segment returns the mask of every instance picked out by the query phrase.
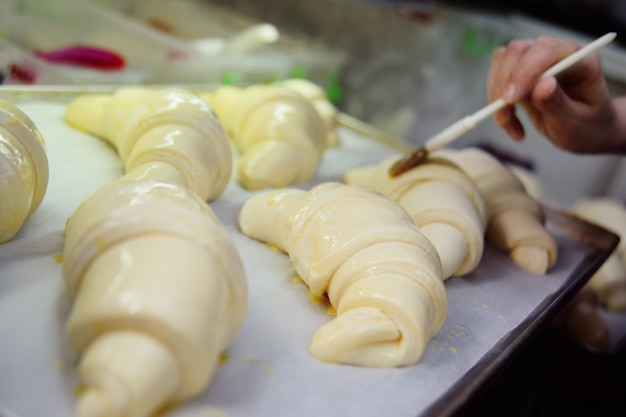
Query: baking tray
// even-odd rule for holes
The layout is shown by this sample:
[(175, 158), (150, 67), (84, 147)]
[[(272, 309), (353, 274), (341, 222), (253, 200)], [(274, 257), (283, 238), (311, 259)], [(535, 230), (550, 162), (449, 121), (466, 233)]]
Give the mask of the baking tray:
[[(387, 416), (404, 417), (453, 415), (509, 364), (515, 355), (580, 289), (617, 245), (618, 237), (553, 207), (546, 207), (548, 226), (560, 245), (559, 260), (547, 276), (535, 276), (519, 269), (509, 258), (488, 244), (479, 268), (471, 274), (446, 281), (449, 304), (447, 319), (439, 334), (432, 340), (418, 364), (407, 368), (373, 369), (323, 363), (308, 355), (308, 345), (315, 331), (330, 319), (326, 305), (309, 297), (306, 286), (293, 280), (295, 274), (287, 256), (241, 234), (235, 225), (240, 207), (252, 193), (243, 190), (232, 180), (223, 195), (211, 205), (228, 229), (245, 265), (250, 293), (248, 313), (239, 334), (228, 351), (228, 359), (219, 368), (211, 385), (201, 397), (169, 411), (168, 417), (235, 416)], [(62, 291), (61, 268), (58, 255), (62, 252), (64, 223), (80, 200), (97, 186), (120, 177), (123, 167), (113, 149), (98, 139), (70, 128), (63, 121), (64, 101), (33, 96), (15, 97), (15, 102), (35, 121), (45, 138), (50, 165), (50, 181), (44, 201), (14, 240), (0, 247), (0, 417), (10, 411), (21, 417), (71, 416), (76, 382), (72, 362), (63, 339), (63, 324), (68, 310)], [(316, 179), (297, 187), (307, 189), (320, 182), (340, 180), (345, 170), (398, 153), (397, 149), (368, 136), (367, 131), (340, 128), (341, 147), (326, 151)]]

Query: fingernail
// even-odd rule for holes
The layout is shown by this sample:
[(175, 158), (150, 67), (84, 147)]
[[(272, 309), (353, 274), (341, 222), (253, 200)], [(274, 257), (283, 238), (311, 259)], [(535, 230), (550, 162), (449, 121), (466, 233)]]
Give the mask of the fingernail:
[(505, 89), (503, 94), (502, 97), (505, 101), (510, 103), (510, 102), (514, 101), (514, 97), (516, 92), (516, 85), (514, 84), (508, 84)]

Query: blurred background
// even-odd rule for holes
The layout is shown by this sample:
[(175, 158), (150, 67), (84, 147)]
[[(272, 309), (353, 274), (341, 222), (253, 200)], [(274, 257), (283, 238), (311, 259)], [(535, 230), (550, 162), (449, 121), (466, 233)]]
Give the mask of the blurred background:
[[(5, 85), (180, 84), (208, 86), (266, 83), (289, 78), (307, 78), (323, 87), (332, 101), (342, 111), (379, 128), (413, 146), (421, 145), (428, 137), (486, 104), (485, 84), (491, 51), (513, 39), (550, 35), (585, 43), (609, 31), (618, 32), (617, 41), (599, 51), (612, 94), (626, 94), (626, 0), (425, 0), (421, 1), (365, 0), (6, 0), (0, 1), (0, 83)], [(591, 352), (550, 329), (546, 329), (493, 388), (464, 411), (468, 415), (626, 415), (618, 400), (624, 389), (624, 362), (618, 337), (608, 353)], [(556, 149), (527, 123), (527, 140), (516, 145), (489, 120), (461, 138), (457, 145), (486, 144), (525, 162), (541, 183), (544, 198), (566, 208), (582, 196), (606, 196), (626, 202), (626, 160), (616, 156), (576, 156)], [(614, 330), (623, 327), (624, 317), (605, 315), (605, 319)]]
[[(0, 76), (5, 84), (114, 84), (121, 83), (250, 84), (294, 77), (307, 78), (324, 87), (335, 104), (343, 111), (372, 124), (409, 143), (418, 145), (447, 125), (485, 105), (485, 81), (491, 51), (511, 39), (553, 35), (585, 43), (609, 31), (618, 31), (617, 41), (600, 51), (611, 89), (617, 95), (626, 91), (626, 57), (623, 46), (626, 39), (618, 34), (626, 24), (626, 0), (474, 0), (412, 0), (56, 0), (3, 0), (0, 4)], [(522, 145), (513, 144), (489, 121), (463, 137), (460, 146), (484, 141), (508, 149), (530, 163), (550, 197), (567, 206), (582, 195), (609, 195), (626, 201), (626, 164), (616, 157), (592, 156), (580, 157), (560, 152), (529, 128), (529, 137)], [(66, 49), (79, 45), (115, 52), (110, 55)]]

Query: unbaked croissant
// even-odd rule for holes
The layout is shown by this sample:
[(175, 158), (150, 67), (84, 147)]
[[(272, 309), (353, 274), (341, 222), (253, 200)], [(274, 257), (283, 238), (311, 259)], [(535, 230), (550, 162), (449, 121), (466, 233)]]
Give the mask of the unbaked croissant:
[(586, 349), (596, 353), (609, 353), (612, 345), (612, 337), (611, 332), (603, 318), (601, 312), (603, 310), (601, 302), (597, 294), (591, 287), (587, 285), (578, 292), (557, 315), (551, 324)]
[(237, 179), (241, 186), (249, 190), (258, 190), (271, 187), (278, 188), (309, 181), (316, 173), (326, 145), (326, 126), (311, 103), (299, 94), (279, 85), (256, 85), (243, 88), (223, 86), (202, 97), (212, 105), (231, 139), (240, 152), (237, 168)]
[[(182, 91), (156, 93), (144, 90), (123, 89), (113, 95), (127, 105), (77, 107), (77, 103), (91, 102), (82, 98), (68, 106), (68, 119), (81, 121), (86, 128), (108, 138), (126, 160), (129, 171), (120, 179), (101, 186), (83, 200), (68, 220), (65, 232), (63, 275), (66, 293), (71, 301), (71, 310), (66, 325), (68, 345), (79, 360), (78, 371), (82, 385), (77, 402), (77, 417), (145, 417), (200, 394), (211, 381), (221, 353), (231, 343), (243, 320), (247, 305), (247, 290), (242, 263), (226, 229), (204, 199), (217, 195), (222, 185), (210, 184), (211, 180), (220, 182), (221, 175), (195, 179), (196, 172), (181, 172), (187, 163), (195, 164), (216, 158), (203, 152), (224, 152), (227, 140), (205, 102)], [(142, 122), (139, 126), (128, 125), (123, 114)], [(87, 112), (90, 108), (100, 112), (97, 118)], [(208, 145), (188, 144), (203, 139)], [(171, 106), (161, 106), (164, 100), (171, 100)], [(111, 97), (97, 97), (110, 104)], [(120, 133), (106, 131), (120, 126)], [(162, 114), (165, 124), (158, 123)]]
[(326, 148), (335, 147), (339, 145), (338, 124), (338, 109), (330, 102), (324, 89), (310, 81), (304, 79), (292, 78), (278, 83), (278, 84), (298, 93), (311, 102), (314, 107), (318, 112), (326, 126)]
[(449, 159), (464, 169), (477, 186), (486, 202), (488, 210), (488, 220), (486, 232), (486, 238), (502, 251), (506, 252), (517, 265), (532, 273), (545, 275), (555, 263), (557, 256), (557, 242), (546, 228), (543, 210), (536, 200), (527, 194), (522, 183), (515, 175), (491, 154), (478, 148), (465, 148), (460, 150), (448, 149), (439, 150), (436, 154)]
[(0, 99), (0, 244), (13, 239), (21, 229), (28, 218), (40, 205), (45, 195), (47, 189), (49, 172), (48, 161), (43, 137), (35, 124), (26, 114), (13, 104)]
[(476, 186), (460, 168), (444, 159), (431, 158), (401, 176), (393, 177), (388, 175), (389, 170), (398, 158), (390, 157), (377, 164), (353, 169), (346, 172), (343, 180), (349, 184), (356, 184), (371, 187), (404, 207), (413, 218), (420, 230), (434, 245), (441, 259), (444, 279), (469, 273), (476, 268), (482, 256), (484, 245), (484, 236), (487, 219), (487, 210), (482, 196)]
[(296, 271), (315, 296), (322, 296), (326, 293), (337, 313), (336, 317), (317, 331), (310, 345), (311, 354), (322, 361), (373, 367), (387, 367), (411, 365), (419, 360), (430, 339), (440, 330), (447, 313), (447, 298), (443, 283), (440, 259), (434, 247), (419, 231), (408, 213), (396, 203), (369, 188), (328, 182), (316, 186), (309, 191), (289, 188), (262, 192), (250, 198), (240, 211), (239, 224), (242, 232), (250, 237), (273, 245), (288, 253)]
[(585, 197), (575, 202), (571, 209), (573, 213), (583, 219), (615, 233), (620, 239), (618, 246), (591, 278), (588, 284), (597, 295), (602, 306), (609, 311), (618, 312), (626, 311), (626, 208), (624, 204), (609, 197)]
[(78, 97), (69, 103), (64, 118), (71, 126), (109, 141), (116, 149), (125, 166), (127, 174), (131, 172), (135, 178), (146, 177), (176, 184), (190, 189), (207, 202), (222, 194), (229, 181), (232, 170), (232, 156), (230, 146), (223, 129), (211, 107), (201, 97), (181, 89), (167, 89), (157, 90), (141, 87), (122, 87), (112, 94), (86, 95)]

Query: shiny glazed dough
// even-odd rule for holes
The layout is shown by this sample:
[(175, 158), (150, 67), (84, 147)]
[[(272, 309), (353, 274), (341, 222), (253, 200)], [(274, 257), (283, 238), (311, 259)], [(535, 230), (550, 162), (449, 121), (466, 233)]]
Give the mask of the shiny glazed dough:
[(207, 202), (222, 194), (230, 179), (232, 170), (232, 156), (229, 142), (223, 129), (211, 107), (200, 97), (181, 89), (170, 89), (156, 90), (140, 87), (124, 87), (109, 95), (87, 95), (76, 98), (67, 106), (64, 119), (72, 126), (106, 140), (114, 146), (125, 165), (127, 175), (132, 173), (135, 178), (149, 178), (177, 184), (190, 189)]
[(257, 85), (249, 87), (241, 88), (229, 86), (220, 87), (212, 93), (203, 96), (214, 108), (229, 136), (240, 152), (237, 164), (237, 179), (241, 186), (249, 190), (283, 187), (308, 181), (315, 175), (325, 149), (327, 129), (322, 119), (311, 103), (299, 94), (279, 85)]
[(482, 196), (475, 185), (460, 168), (444, 159), (431, 158), (409, 171), (397, 177), (390, 177), (388, 171), (398, 158), (392, 156), (377, 164), (353, 169), (346, 172), (344, 178), (345, 183), (369, 186), (398, 203), (410, 214), (423, 234), (433, 243), (441, 259), (444, 279), (469, 273), (476, 268), (482, 256), (484, 245), (484, 236), (487, 219), (487, 209)]
[(310, 348), (312, 355), (323, 361), (371, 367), (389, 367), (412, 365), (420, 359), (429, 341), (440, 329), (446, 317), (447, 301), (439, 258), (434, 247), (419, 231), (408, 213), (393, 201), (368, 188), (331, 182), (318, 185), (310, 190), (284, 189), (263, 192), (252, 197), (243, 206), (238, 222), (243, 233), (257, 240), (269, 243), (288, 253), (296, 271), (315, 296), (327, 295), (338, 316), (319, 329), (314, 336)]
[(523, 185), (511, 171), (490, 154), (478, 148), (465, 148), (458, 150), (448, 149), (440, 150), (435, 154), (446, 158), (460, 166), (476, 184), (486, 202), (488, 210), (488, 220), (486, 232), (486, 238), (501, 250), (507, 253), (515, 263), (527, 271), (537, 274), (546, 274), (556, 262), (558, 250), (556, 241), (546, 228), (543, 210), (536, 200), (526, 192)]
[[(224, 136), (205, 102), (182, 91), (157, 93), (141, 89), (124, 89), (113, 95), (124, 100), (113, 104), (110, 97), (81, 97), (68, 108), (72, 120), (84, 123), (85, 130), (98, 133), (115, 145), (129, 171), (118, 180), (102, 185), (84, 199), (69, 218), (65, 231), (63, 278), (71, 309), (66, 325), (67, 342), (78, 359), (78, 372), (82, 386), (77, 400), (76, 413), (78, 417), (144, 417), (198, 395), (209, 385), (222, 352), (233, 340), (243, 320), (247, 306), (247, 290), (242, 263), (226, 229), (205, 200), (219, 196), (221, 174), (198, 179), (202, 158), (193, 149), (224, 152)], [(176, 102), (172, 109), (155, 106), (157, 115), (167, 114), (161, 119), (147, 111), (155, 101), (160, 104), (167, 93)], [(100, 111), (99, 117), (76, 105), (87, 102)], [(136, 121), (141, 125), (125, 124), (124, 112)], [(187, 162), (195, 166), (199, 171), (182, 172)], [(148, 125), (152, 117), (172, 123)], [(89, 99), (102, 100), (111, 107), (97, 105)], [(216, 137), (204, 137), (206, 132), (216, 132)], [(183, 125), (178, 135), (176, 120)], [(101, 123), (101, 119), (118, 121)], [(108, 133), (114, 126), (120, 130)], [(206, 144), (197, 144), (203, 137)], [(106, 115), (107, 110), (117, 115)]]
[(44, 140), (39, 130), (30, 118), (16, 106), (6, 101), (0, 99), (0, 244), (13, 239), (21, 229), (28, 218), (40, 205), (47, 191), (49, 170)]
[(335, 147), (339, 145), (339, 136), (337, 131), (338, 125), (338, 110), (328, 99), (326, 92), (319, 86), (308, 80), (293, 78), (278, 83), (278, 85), (285, 87), (301, 95), (308, 100), (314, 107), (322, 119), (326, 127), (326, 148)]

